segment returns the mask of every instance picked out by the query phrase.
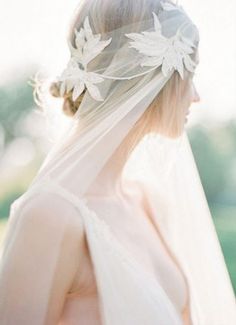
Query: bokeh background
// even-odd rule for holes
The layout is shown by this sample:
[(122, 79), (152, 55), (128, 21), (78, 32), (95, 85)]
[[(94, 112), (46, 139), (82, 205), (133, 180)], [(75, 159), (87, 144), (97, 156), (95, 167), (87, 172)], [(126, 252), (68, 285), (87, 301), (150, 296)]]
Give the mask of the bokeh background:
[[(0, 212), (0, 245), (5, 233), (5, 229), (11, 203), (26, 190), (61, 128), (55, 129), (51, 128), (43, 113), (36, 106), (33, 99), (33, 89), (29, 82), (30, 78), (39, 70), (52, 76), (61, 72), (64, 68), (69, 57), (69, 51), (66, 42), (67, 33), (70, 21), (79, 0), (42, 0), (38, 1), (24, 0), (19, 1), (13, 0), (0, 0), (0, 42), (1, 46), (0, 57)], [(236, 292), (236, 91), (236, 22), (235, 18), (236, 10), (236, 0), (228, 0), (223, 3), (219, 0), (183, 0), (178, 3), (183, 6), (199, 29), (201, 38), (199, 47), (200, 63), (196, 71), (195, 84), (202, 101), (192, 104), (187, 129), (192, 148), (209, 205), (235, 292)], [(52, 119), (60, 103), (54, 103), (51, 108)], [(59, 114), (57, 118), (62, 125), (66, 124), (66, 118)]]

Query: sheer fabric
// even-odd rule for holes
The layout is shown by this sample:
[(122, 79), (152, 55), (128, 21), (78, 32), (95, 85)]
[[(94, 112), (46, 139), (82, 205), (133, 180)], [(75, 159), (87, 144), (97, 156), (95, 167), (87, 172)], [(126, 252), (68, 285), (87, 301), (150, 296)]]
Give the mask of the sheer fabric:
[[(130, 7), (124, 7), (124, 12), (118, 11), (121, 27), (101, 34), (105, 40), (112, 36), (113, 40), (100, 56), (90, 63), (90, 71), (103, 72), (108, 78), (98, 86), (106, 101), (98, 104), (87, 92), (76, 115), (68, 129), (59, 140), (47, 157), (29, 188), (12, 206), (6, 235), (1, 253), (0, 268), (0, 323), (4, 325), (22, 324), (56, 324), (59, 319), (55, 319), (63, 305), (63, 299), (78, 268), (82, 233), (86, 234), (95, 270), (103, 325), (159, 324), (166, 325), (182, 324), (180, 317), (170, 300), (158, 282), (143, 269), (113, 235), (112, 226), (87, 205), (86, 195), (97, 176), (136, 123), (171, 78), (173, 70), (164, 76), (160, 68), (154, 69), (140, 66), (140, 56), (126, 44), (125, 33), (147, 31), (153, 31), (153, 20), (151, 12), (145, 12), (149, 0), (143, 0), (142, 19), (128, 23), (124, 20)], [(193, 325), (236, 325), (235, 300), (228, 273), (195, 163), (185, 130), (178, 139), (174, 140), (155, 134), (145, 137), (139, 144), (127, 162), (124, 178), (138, 179), (144, 187), (152, 209), (152, 216), (166, 241), (179, 260), (188, 280), (191, 298), (191, 310)], [(178, 30), (196, 46), (199, 41), (198, 30), (185, 11), (177, 9), (161, 10), (160, 2), (156, 0), (153, 8), (158, 14), (164, 35), (171, 38)], [(89, 16), (94, 33), (102, 33), (103, 8), (103, 0), (97, 0), (89, 2), (81, 2), (78, 12), (82, 23), (84, 17)], [(125, 2), (119, 0), (112, 5), (118, 5)]]

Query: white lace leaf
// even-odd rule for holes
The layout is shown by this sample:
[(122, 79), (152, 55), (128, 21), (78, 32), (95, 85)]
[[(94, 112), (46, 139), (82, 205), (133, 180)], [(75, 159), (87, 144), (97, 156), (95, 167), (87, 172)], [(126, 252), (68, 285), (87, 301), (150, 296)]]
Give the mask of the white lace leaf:
[(144, 56), (141, 62), (141, 66), (154, 66), (158, 67), (162, 64), (162, 71), (165, 76), (170, 72), (173, 68), (178, 71), (182, 79), (184, 78), (184, 64), (186, 61), (185, 68), (192, 72), (193, 68), (196, 66), (189, 56), (191, 54), (194, 52), (193, 47), (195, 47), (192, 41), (187, 38), (182, 36), (180, 32), (180, 27), (174, 36), (167, 38), (162, 34), (162, 30), (160, 22), (156, 14), (153, 11), (154, 21), (154, 25), (155, 31), (147, 31), (139, 33), (124, 34), (133, 41), (130, 42), (130, 47), (132, 47), (139, 51)]
[(101, 95), (99, 89), (94, 85), (102, 82), (105, 80), (99, 74), (92, 72), (88, 72), (85, 70), (80, 69), (79, 64), (77, 63), (75, 58), (71, 58), (68, 64), (67, 63), (67, 68), (63, 71), (60, 77), (57, 79), (62, 82), (60, 86), (60, 95), (62, 96), (66, 93), (70, 92), (73, 88), (72, 97), (73, 101), (77, 100), (77, 99), (81, 94), (86, 87), (91, 97), (96, 100), (100, 101), (104, 100)]
[(156, 31), (152, 32), (148, 32), (145, 31), (141, 33), (146, 37), (143, 38), (147, 41), (152, 42), (156, 42), (156, 46), (158, 44), (160, 46), (159, 42), (164, 42), (162, 43), (166, 42), (166, 38), (161, 34), (157, 33)]
[(85, 31), (82, 27), (79, 32), (75, 29), (74, 28), (75, 36), (76, 36), (75, 41), (76, 47), (78, 51), (81, 51), (81, 56), (83, 55), (82, 50), (86, 42), (85, 37)]
[(184, 79), (184, 66), (183, 59), (182, 54), (181, 56), (178, 52), (177, 55), (175, 57), (176, 59), (175, 68), (179, 73), (182, 79)]
[[(80, 69), (77, 63), (75, 64), (74, 58), (73, 60), (72, 58), (68, 64), (67, 68), (58, 79), (59, 81), (63, 81), (62, 82), (60, 89), (60, 93), (62, 97), (66, 91), (67, 93), (73, 89), (72, 98), (75, 101), (80, 95), (83, 91), (87, 85), (88, 82), (90, 84), (89, 85), (93, 83), (98, 83), (103, 81), (103, 78), (96, 74), (97, 73), (89, 72)], [(90, 94), (94, 99), (98, 98), (98, 95), (93, 96), (94, 92), (96, 91), (92, 91)]]
[(87, 15), (84, 21), (84, 30), (85, 36), (87, 41), (91, 40), (96, 39), (96, 42), (98, 42), (100, 38), (100, 34), (95, 35), (92, 30), (90, 24), (88, 16)]
[(67, 93), (71, 91), (74, 87), (74, 83), (75, 83), (73, 79), (68, 79), (66, 82), (66, 91)]
[(184, 78), (184, 68), (183, 63), (182, 56), (180, 52), (176, 51), (176, 48), (172, 47), (170, 47), (163, 60), (163, 64), (162, 71), (165, 76), (167, 76), (167, 75), (173, 68), (178, 71), (182, 79)]
[(73, 101), (75, 101), (81, 94), (85, 88), (85, 86), (84, 82), (83, 82), (79, 80), (77, 80), (79, 81), (75, 84), (72, 96)]
[(84, 20), (83, 28), (82, 26), (79, 31), (74, 30), (75, 34), (75, 48), (69, 40), (68, 44), (71, 52), (71, 58), (66, 68), (62, 73), (58, 80), (62, 82), (60, 86), (60, 95), (63, 96), (67, 91), (67, 93), (73, 90), (72, 97), (74, 101), (78, 98), (85, 88), (86, 87), (91, 97), (96, 100), (100, 101), (104, 100), (101, 95), (99, 89), (94, 85), (105, 80), (99, 74), (87, 71), (87, 67), (88, 63), (94, 59), (98, 55), (110, 44), (112, 38), (105, 41), (101, 41), (101, 34), (93, 34), (89, 21), (88, 16)]
[(77, 70), (79, 67), (76, 61), (72, 58), (71, 58), (67, 65), (66, 69), (61, 73), (60, 77), (57, 77), (59, 78), (57, 79), (62, 81), (69, 77), (70, 77), (77, 73)]
[(68, 45), (71, 53), (71, 57), (75, 59), (76, 59), (76, 61), (82, 64), (83, 60), (83, 49), (79, 46), (75, 48), (73, 46), (69, 40)]
[(102, 101), (104, 100), (100, 93), (99, 89), (93, 84), (89, 82), (86, 83), (86, 84), (88, 91), (93, 98), (98, 101)]
[(74, 30), (76, 35), (75, 42), (76, 48), (74, 48), (72, 44), (69, 44), (72, 55), (85, 67), (86, 67), (88, 63), (101, 53), (104, 48), (109, 45), (112, 39), (112, 38), (109, 39), (105, 41), (100, 41), (101, 37), (101, 34), (93, 34), (93, 32), (90, 25), (88, 16), (87, 16), (84, 21), (83, 29), (82, 26), (79, 31)]
[(173, 69), (173, 66), (171, 66), (170, 61), (165, 58), (163, 59), (162, 68), (162, 72), (164, 76), (167, 76), (169, 72)]
[(109, 45), (112, 39), (112, 38), (109, 39), (105, 41), (100, 41), (101, 37), (101, 34), (93, 34), (92, 29), (91, 29), (88, 17), (86, 17), (84, 23), (83, 28), (82, 26), (78, 32), (75, 28), (74, 30), (75, 36), (75, 48), (70, 41), (68, 41), (68, 45), (71, 53), (71, 56), (79, 63), (83, 66), (86, 67), (89, 62), (91, 61), (98, 55), (102, 52), (105, 47)]
[(85, 86), (84, 87), (84, 82), (81, 82), (81, 80), (77, 78), (68, 78), (64, 80), (63, 80), (60, 87), (60, 95), (63, 96), (64, 96), (64, 94), (69, 92), (73, 89), (72, 97), (74, 101), (75, 100), (76, 100), (82, 92), (84, 90)]
[(85, 80), (91, 83), (95, 84), (100, 83), (104, 81), (104, 78), (100, 77), (102, 76), (98, 74), (93, 72), (86, 72), (85, 74), (86, 78)]
[(141, 62), (141, 66), (156, 66), (158, 68), (161, 64), (162, 66), (163, 61), (163, 57), (161, 56), (159, 57), (152, 57), (146, 58)]
[(144, 38), (142, 34), (140, 33), (128, 33), (130, 34), (125, 34), (125, 36), (133, 40), (135, 42), (130, 42), (130, 44), (137, 44), (139, 41), (141, 45), (142, 44), (144, 40)]
[(94, 85), (103, 82), (104, 80), (99, 74), (92, 72), (87, 72), (86, 74), (85, 83), (89, 93), (92, 98), (98, 101), (102, 101), (105, 99), (103, 99), (97, 86)]
[(196, 67), (196, 63), (188, 56), (184, 56), (184, 58), (183, 58), (185, 66), (189, 71), (194, 72)]
[(61, 81), (60, 90), (60, 94), (61, 98), (66, 93), (67, 93), (74, 88), (77, 83), (79, 69), (78, 71), (78, 64), (73, 60), (75, 59), (71, 59), (67, 65), (67, 67), (57, 79), (59, 81)]
[(127, 34), (125, 35), (133, 40), (133, 41), (130, 42), (130, 47), (132, 47), (139, 51), (140, 53), (145, 55), (148, 56), (157, 56), (164, 55), (165, 52), (168, 46), (168, 39), (167, 39), (160, 34), (156, 32), (142, 32), (142, 34), (137, 33), (133, 33)]
[(73, 100), (76, 100), (82, 92), (86, 86), (87, 89), (91, 97), (96, 100), (101, 101), (103, 100), (98, 89), (94, 84), (96, 84), (102, 82), (104, 79), (97, 74), (92, 72), (88, 72), (80, 70), (80, 74), (77, 79), (77, 81), (75, 78), (75, 83), (74, 87), (75, 87), (73, 94)]
[(161, 25), (159, 20), (156, 14), (153, 12), (154, 19), (154, 23), (155, 31), (144, 31), (140, 33), (135, 33), (125, 34), (127, 37), (133, 40), (133, 42), (130, 42), (131, 46), (137, 50), (142, 54), (149, 56), (154, 56), (163, 55), (166, 50), (168, 46), (168, 39), (163, 36), (161, 32)]

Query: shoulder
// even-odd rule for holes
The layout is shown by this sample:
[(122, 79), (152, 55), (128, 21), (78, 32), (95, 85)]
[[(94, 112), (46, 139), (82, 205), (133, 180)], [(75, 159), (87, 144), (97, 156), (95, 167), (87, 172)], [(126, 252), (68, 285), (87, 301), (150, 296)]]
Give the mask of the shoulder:
[(77, 209), (67, 200), (60, 196), (55, 193), (44, 192), (42, 191), (33, 196), (28, 198), (22, 205), (20, 204), (16, 212), (17, 212), (15, 216), (18, 226), (22, 226), (27, 228), (29, 227), (33, 230), (40, 229), (46, 231), (50, 236), (50, 232), (53, 233), (64, 230), (65, 232), (71, 240), (74, 238), (78, 239), (82, 239), (84, 233), (83, 222), (82, 217)]
[[(41, 321), (37, 324), (56, 324), (58, 319), (62, 312), (66, 296), (70, 289), (79, 267), (83, 262), (83, 229), (81, 219), (79, 214), (72, 204), (54, 193), (46, 193), (44, 190), (36, 193), (29, 192), (19, 201), (10, 221), (6, 238), (0, 258), (0, 267), (1, 271), (0, 282), (1, 288), (6, 289), (2, 294), (9, 305), (4, 316), (7, 315), (11, 324), (18, 324), (16, 319), (20, 314), (21, 324), (35, 324), (35, 314), (39, 318), (41, 312)], [(13, 297), (19, 297), (19, 292), (24, 294), (20, 302)], [(32, 297), (37, 297), (37, 305)], [(4, 308), (4, 304), (0, 308), (1, 312)], [(7, 284), (2, 286), (3, 282)]]

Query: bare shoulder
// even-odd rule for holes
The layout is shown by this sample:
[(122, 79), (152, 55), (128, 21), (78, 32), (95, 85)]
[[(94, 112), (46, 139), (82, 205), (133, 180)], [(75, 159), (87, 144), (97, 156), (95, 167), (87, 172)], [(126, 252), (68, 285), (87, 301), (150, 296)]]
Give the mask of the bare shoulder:
[(69, 236), (74, 236), (78, 240), (82, 240), (84, 233), (83, 222), (82, 217), (77, 209), (68, 201), (62, 197), (54, 193), (41, 192), (27, 200), (20, 210), (20, 212), (17, 216), (17, 223), (23, 225), (27, 224), (35, 227), (46, 228), (50, 231), (51, 230), (54, 232), (59, 230), (64, 229)]
[[(5, 268), (1, 268), (0, 285), (5, 291), (1, 290), (4, 297), (3, 301), (10, 305), (5, 308), (5, 304), (0, 305), (0, 311), (7, 312), (7, 318), (11, 324), (17, 324), (19, 316), (22, 324), (33, 324), (36, 318), (40, 320), (40, 324), (57, 324), (60, 315), (61, 315), (67, 294), (71, 287), (79, 267), (82, 263), (83, 251), (83, 239), (84, 233), (82, 219), (77, 209), (68, 201), (54, 193), (48, 193), (42, 191), (29, 195), (19, 202), (10, 221), (2, 255), (2, 262)], [(13, 299), (19, 297), (19, 291), (22, 298), (19, 304), (19, 299)], [(37, 297), (37, 303), (35, 303), (35, 297)]]

